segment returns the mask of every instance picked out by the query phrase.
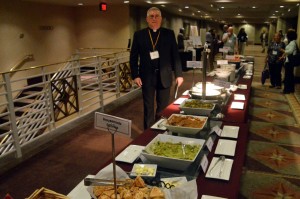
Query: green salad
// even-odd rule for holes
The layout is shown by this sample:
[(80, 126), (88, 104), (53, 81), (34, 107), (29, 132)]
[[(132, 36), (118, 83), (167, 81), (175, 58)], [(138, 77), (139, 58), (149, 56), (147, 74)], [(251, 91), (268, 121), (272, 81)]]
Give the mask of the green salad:
[(212, 109), (214, 105), (215, 104), (210, 103), (202, 102), (199, 100), (189, 100), (191, 101), (186, 101), (183, 106), (183, 107), (190, 108), (197, 108), (208, 109)]
[[(200, 145), (195, 145), (185, 144), (185, 146), (183, 147), (183, 144), (184, 143), (178, 142), (180, 143), (165, 142), (157, 141), (150, 146), (150, 150), (156, 155), (162, 156), (179, 159), (192, 160), (194, 159), (200, 149)], [(183, 149), (184, 148), (184, 152)]]

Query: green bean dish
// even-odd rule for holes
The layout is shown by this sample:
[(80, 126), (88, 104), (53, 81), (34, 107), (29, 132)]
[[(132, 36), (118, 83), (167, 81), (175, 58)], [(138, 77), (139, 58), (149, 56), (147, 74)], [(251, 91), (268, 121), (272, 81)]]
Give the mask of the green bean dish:
[(183, 148), (183, 143), (179, 142), (180, 143), (165, 142), (157, 141), (150, 146), (150, 149), (155, 155), (162, 156), (179, 159), (189, 160), (193, 160), (197, 154), (200, 149), (200, 145), (195, 145), (185, 144)]
[(187, 101), (185, 102), (183, 107), (190, 108), (197, 108), (208, 109), (212, 109), (214, 105), (215, 104), (202, 102), (198, 100), (189, 100), (191, 101)]

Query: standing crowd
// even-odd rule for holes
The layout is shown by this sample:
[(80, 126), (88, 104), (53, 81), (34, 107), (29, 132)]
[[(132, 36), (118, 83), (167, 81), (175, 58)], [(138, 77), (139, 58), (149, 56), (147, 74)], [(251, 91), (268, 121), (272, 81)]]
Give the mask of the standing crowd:
[[(282, 93), (287, 94), (294, 93), (295, 89), (294, 70), (295, 64), (290, 61), (288, 57), (291, 55), (296, 55), (298, 48), (296, 40), (298, 35), (294, 29), (289, 29), (286, 34), (286, 38), (287, 40), (285, 44), (284, 40), (283, 35), (280, 31), (274, 34), (273, 40), (270, 43), (268, 47), (266, 59), (266, 64), (268, 65), (270, 73), (270, 84), (271, 82), (270, 88), (274, 88), (281, 89), (283, 83), (284, 87)], [(281, 76), (282, 68), (284, 68), (284, 77), (283, 82)]]

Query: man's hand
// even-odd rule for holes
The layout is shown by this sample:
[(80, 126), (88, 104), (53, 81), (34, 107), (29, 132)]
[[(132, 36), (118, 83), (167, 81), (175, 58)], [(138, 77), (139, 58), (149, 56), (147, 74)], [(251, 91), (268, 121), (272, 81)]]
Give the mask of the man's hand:
[(183, 77), (177, 77), (176, 79), (176, 83), (178, 86), (179, 88), (181, 86), (184, 80)]
[(142, 81), (141, 78), (138, 77), (134, 79), (134, 83), (139, 87), (143, 86), (142, 85)]

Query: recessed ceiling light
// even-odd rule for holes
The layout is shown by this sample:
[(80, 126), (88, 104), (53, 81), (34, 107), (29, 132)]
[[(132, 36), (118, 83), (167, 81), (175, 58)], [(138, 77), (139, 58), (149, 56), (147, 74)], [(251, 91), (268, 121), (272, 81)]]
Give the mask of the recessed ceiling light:
[(161, 7), (165, 7), (165, 5), (161, 5)]
[(278, 13), (277, 9), (275, 12)]
[(78, 3), (79, 6), (82, 6), (84, 4), (82, 3)]
[(214, 7), (213, 4), (210, 4), (211, 7)]
[(221, 8), (222, 9), (224, 9), (223, 5)]
[(185, 6), (186, 9), (190, 8), (188, 7), (190, 6)]
[(257, 8), (255, 7), (257, 6), (252, 6), (253, 9)]
[(182, 9), (178, 9), (179, 12), (182, 12)]
[(145, 3), (152, 4), (152, 1), (145, 1), (147, 2)]
[(202, 11), (198, 10), (197, 12), (200, 13)]
[(192, 13), (192, 17), (193, 16), (196, 14)]
[(131, 1), (127, 1), (125, 0), (124, 3), (126, 4), (130, 2)]
[(284, 8), (284, 6), (280, 6), (280, 8)]
[(240, 16), (239, 12), (237, 15)]
[(292, 11), (290, 10), (292, 9), (288, 9), (288, 12)]

